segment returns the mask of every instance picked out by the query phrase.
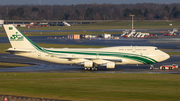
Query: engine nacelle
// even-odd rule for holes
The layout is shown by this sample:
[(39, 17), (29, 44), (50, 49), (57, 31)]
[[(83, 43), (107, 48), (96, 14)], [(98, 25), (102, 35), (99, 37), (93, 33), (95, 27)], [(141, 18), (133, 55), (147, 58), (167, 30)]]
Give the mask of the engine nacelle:
[(115, 62), (108, 62), (100, 65), (101, 66), (106, 66), (106, 68), (112, 68), (110, 69), (115, 68)]
[(112, 68), (110, 69), (115, 68), (115, 62), (107, 62), (106, 64), (106, 68)]
[(93, 67), (93, 61), (84, 61), (84, 67)]

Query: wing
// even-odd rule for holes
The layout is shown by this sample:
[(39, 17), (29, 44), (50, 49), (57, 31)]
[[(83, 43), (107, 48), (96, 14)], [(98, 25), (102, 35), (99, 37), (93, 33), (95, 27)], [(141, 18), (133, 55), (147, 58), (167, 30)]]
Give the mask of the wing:
[(85, 62), (83, 61), (92, 61), (94, 63), (99, 64), (103, 64), (108, 62), (112, 62), (116, 63), (119, 62), (117, 63), (122, 62), (122, 59), (117, 59), (119, 60), (113, 59), (108, 59), (94, 58), (77, 58), (63, 57), (57, 57), (63, 59), (68, 59), (70, 61)]

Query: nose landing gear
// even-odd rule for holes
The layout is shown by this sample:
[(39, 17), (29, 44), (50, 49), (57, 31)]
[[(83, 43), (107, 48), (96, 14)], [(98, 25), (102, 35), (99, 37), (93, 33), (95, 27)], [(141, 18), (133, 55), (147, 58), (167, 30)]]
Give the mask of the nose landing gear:
[(154, 65), (152, 65), (154, 64), (150, 65), (150, 70), (153, 70), (154, 69)]

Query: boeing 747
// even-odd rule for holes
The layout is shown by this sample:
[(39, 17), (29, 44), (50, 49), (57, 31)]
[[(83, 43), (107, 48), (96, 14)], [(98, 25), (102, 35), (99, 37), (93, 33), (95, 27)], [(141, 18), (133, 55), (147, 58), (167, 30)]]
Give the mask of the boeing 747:
[(4, 25), (5, 30), (12, 47), (7, 50), (7, 52), (9, 52), (12, 54), (27, 57), (46, 61), (63, 64), (78, 64), (83, 65), (85, 70), (97, 70), (99, 65), (100, 66), (104, 66), (107, 68), (115, 68), (115, 65), (136, 64), (150, 64), (151, 66), (150, 68), (154, 68), (152, 66), (155, 63), (161, 62), (168, 59), (170, 56), (156, 47), (150, 46), (119, 46), (115, 47), (97, 48), (44, 48), (37, 45), (33, 42), (15, 27), (12, 25)]

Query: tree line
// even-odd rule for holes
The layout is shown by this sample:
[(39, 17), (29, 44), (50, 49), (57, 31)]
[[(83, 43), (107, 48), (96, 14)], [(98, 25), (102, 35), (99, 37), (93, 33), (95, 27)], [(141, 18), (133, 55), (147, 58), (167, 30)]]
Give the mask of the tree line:
[(131, 18), (130, 14), (131, 15), (135, 15), (134, 19), (139, 20), (169, 20), (180, 19), (180, 4), (155, 4), (151, 3), (131, 4), (99, 4), (93, 3), (95, 4), (88, 4), (68, 5), (8, 5), (0, 6), (0, 19), (7, 20), (130, 20)]

